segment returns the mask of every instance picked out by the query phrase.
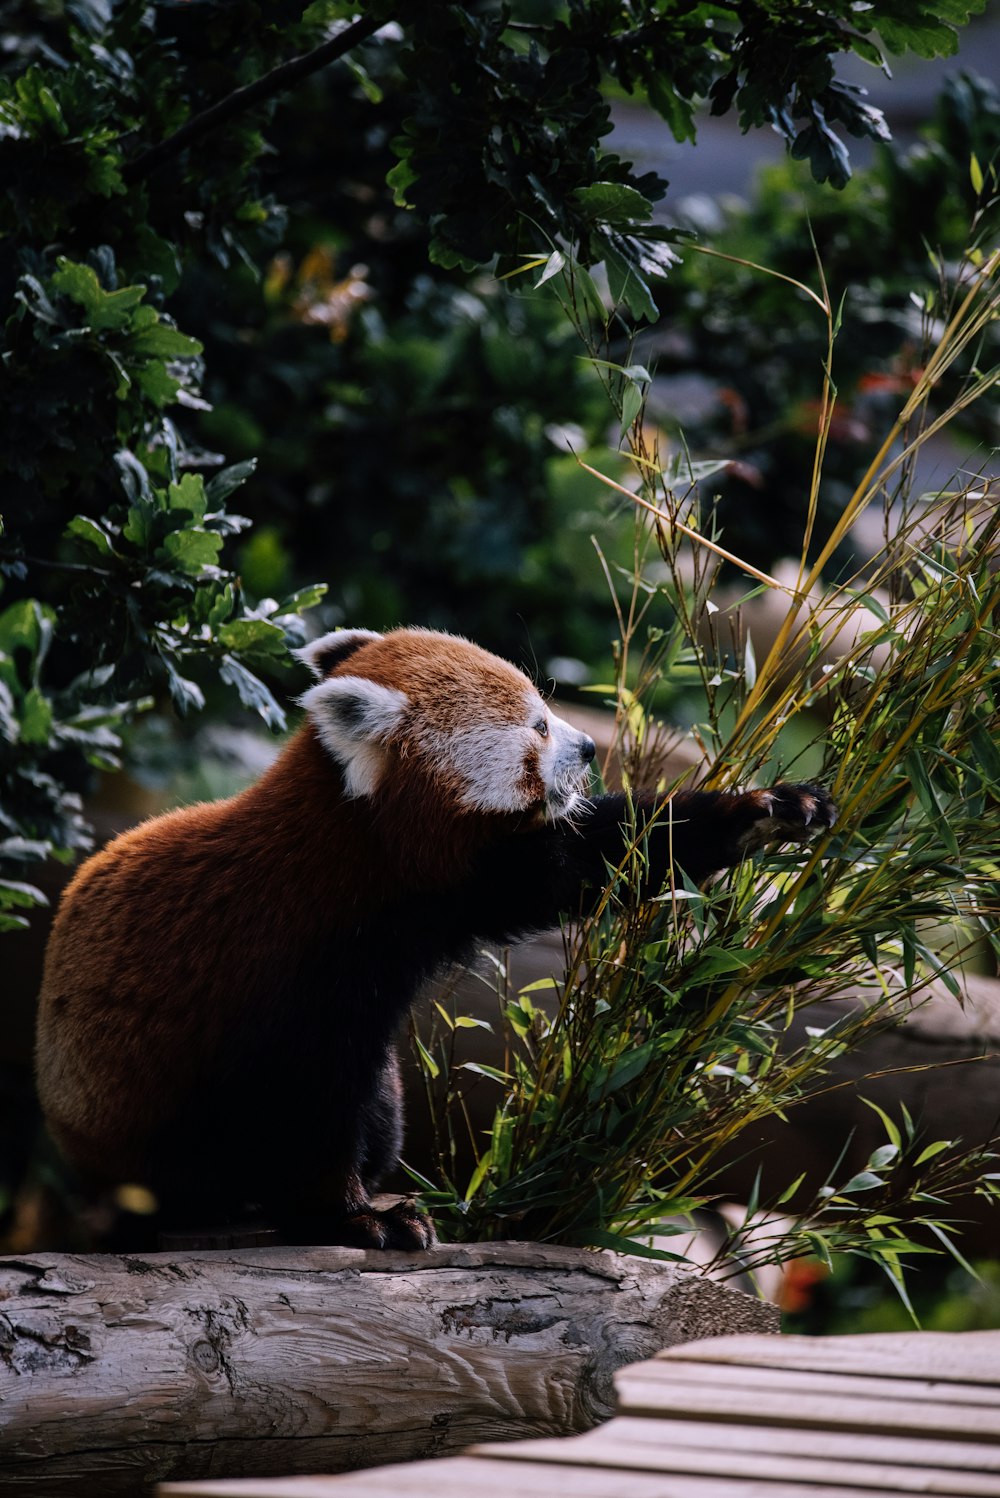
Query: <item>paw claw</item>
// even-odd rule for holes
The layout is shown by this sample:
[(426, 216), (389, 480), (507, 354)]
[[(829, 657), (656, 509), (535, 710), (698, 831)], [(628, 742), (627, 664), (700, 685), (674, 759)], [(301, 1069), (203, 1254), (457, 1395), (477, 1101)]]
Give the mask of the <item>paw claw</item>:
[(415, 1207), (412, 1201), (403, 1200), (388, 1208), (380, 1210), (372, 1206), (353, 1213), (347, 1217), (342, 1238), (345, 1243), (355, 1247), (417, 1251), (429, 1248), (436, 1243), (436, 1236), (431, 1218)]
[(768, 790), (750, 793), (758, 812), (757, 819), (744, 836), (743, 845), (748, 852), (770, 843), (784, 841), (808, 842), (816, 833), (832, 827), (836, 823), (837, 812), (834, 802), (825, 788), (812, 783), (796, 784), (779, 783)]

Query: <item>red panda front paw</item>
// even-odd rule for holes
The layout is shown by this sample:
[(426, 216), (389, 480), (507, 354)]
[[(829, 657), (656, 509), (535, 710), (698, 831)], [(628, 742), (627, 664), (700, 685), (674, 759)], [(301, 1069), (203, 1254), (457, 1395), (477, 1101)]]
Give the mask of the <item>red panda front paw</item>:
[(369, 1206), (347, 1216), (342, 1238), (347, 1245), (356, 1247), (416, 1251), (429, 1248), (436, 1243), (436, 1236), (431, 1218), (415, 1207), (412, 1201), (404, 1199), (383, 1210)]
[(773, 842), (806, 842), (835, 824), (838, 810), (827, 790), (815, 784), (791, 784), (779, 783), (769, 788), (743, 793), (754, 820), (739, 839), (741, 851), (747, 854)]

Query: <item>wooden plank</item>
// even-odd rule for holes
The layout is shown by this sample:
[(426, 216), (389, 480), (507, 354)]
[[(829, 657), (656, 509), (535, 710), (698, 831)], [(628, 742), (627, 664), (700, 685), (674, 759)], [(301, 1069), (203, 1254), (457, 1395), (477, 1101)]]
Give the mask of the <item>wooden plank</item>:
[[(605, 1425), (572, 1440), (574, 1444), (602, 1439), (628, 1446), (673, 1449), (675, 1445), (700, 1448), (708, 1445), (727, 1454), (753, 1451), (822, 1456), (832, 1461), (854, 1459), (891, 1464), (963, 1469), (1000, 1474), (1000, 1446), (981, 1443), (772, 1426), (741, 1425), (718, 1422), (648, 1419), (620, 1415)], [(528, 1449), (534, 1442), (519, 1442), (495, 1449), (506, 1455)]]
[(757, 1390), (750, 1375), (740, 1384), (704, 1387), (686, 1378), (682, 1367), (653, 1360), (621, 1370), (615, 1375), (620, 1413), (668, 1419), (682, 1417), (825, 1429), (841, 1429), (988, 1442), (1000, 1442), (1000, 1408), (936, 1404), (909, 1405), (903, 1400), (881, 1400), (873, 1397), (809, 1394), (799, 1398), (788, 1390)]
[[(575, 1475), (569, 1469), (579, 1467), (604, 1467), (618, 1472), (645, 1471), (729, 1478), (756, 1479), (813, 1486), (832, 1482), (842, 1486), (915, 1494), (947, 1495), (951, 1498), (1000, 1498), (1000, 1472), (979, 1472), (972, 1463), (960, 1469), (920, 1464), (894, 1464), (873, 1460), (859, 1460), (860, 1453), (848, 1455), (847, 1445), (833, 1461), (828, 1453), (779, 1452), (772, 1449), (738, 1450), (725, 1439), (733, 1427), (704, 1425), (687, 1441), (674, 1441), (674, 1422), (629, 1420), (630, 1433), (616, 1432), (617, 1420), (594, 1432), (573, 1438), (518, 1442), (506, 1447), (496, 1443), (471, 1448), (471, 1453), (513, 1462), (546, 1461), (559, 1465), (567, 1472), (566, 1491), (572, 1491)], [(639, 1424), (655, 1428), (661, 1437), (660, 1441), (642, 1441), (633, 1433)], [(766, 1438), (775, 1434), (771, 1429), (757, 1432)]]
[(682, 1369), (674, 1362), (654, 1358), (645, 1366), (656, 1365), (668, 1379), (708, 1388), (751, 1387), (757, 1392), (788, 1391), (798, 1396), (807, 1394), (838, 1395), (880, 1400), (931, 1401), (938, 1405), (964, 1405), (1000, 1408), (1000, 1386), (930, 1380), (923, 1377), (897, 1378), (886, 1376), (866, 1376), (838, 1371), (817, 1372), (792, 1368), (685, 1361)]
[(161, 1484), (155, 1488), (156, 1495), (183, 1495), (187, 1498), (336, 1498), (336, 1491), (330, 1486), (334, 1480), (331, 1476), (300, 1476), (284, 1478), (267, 1478), (223, 1479)]
[(822, 1372), (855, 1373), (871, 1377), (918, 1377), (940, 1382), (963, 1382), (987, 1385), (1000, 1385), (1000, 1329), (957, 1333), (931, 1332), (861, 1334), (818, 1338), (803, 1336), (762, 1337), (757, 1335), (714, 1338), (659, 1352), (656, 1359), (673, 1362), (726, 1363), (741, 1366), (778, 1367)]
[(552, 1464), (525, 1462), (514, 1467), (509, 1461), (470, 1457), (457, 1457), (408, 1465), (394, 1466), (311, 1481), (322, 1485), (305, 1492), (264, 1480), (163, 1484), (156, 1491), (159, 1498), (886, 1498), (895, 1490), (882, 1486), (864, 1489), (826, 1483), (809, 1486), (736, 1477), (724, 1478), (614, 1471), (577, 1467), (568, 1470)]

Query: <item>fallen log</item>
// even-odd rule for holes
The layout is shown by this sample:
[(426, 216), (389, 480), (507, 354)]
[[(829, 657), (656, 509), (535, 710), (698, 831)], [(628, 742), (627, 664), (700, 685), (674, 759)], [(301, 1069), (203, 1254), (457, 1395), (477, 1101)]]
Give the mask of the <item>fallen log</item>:
[(515, 1243), (439, 1247), (421, 1255), (336, 1248), (268, 1248), (127, 1257), (42, 1254), (0, 1262), (0, 1493), (60, 1498), (141, 1494), (156, 1480), (337, 1471), (452, 1452), (471, 1442), (582, 1432), (611, 1413), (614, 1371), (668, 1346), (726, 1332), (778, 1330), (774, 1308), (673, 1265), (610, 1253)]

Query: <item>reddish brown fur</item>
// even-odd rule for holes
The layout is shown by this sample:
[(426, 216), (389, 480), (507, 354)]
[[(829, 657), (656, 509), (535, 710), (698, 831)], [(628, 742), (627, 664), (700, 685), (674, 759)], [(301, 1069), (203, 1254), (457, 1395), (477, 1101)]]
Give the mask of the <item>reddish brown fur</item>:
[[(526, 676), (467, 642), (420, 630), (323, 643), (332, 676), (364, 680), (330, 692), (320, 683), (306, 696), (330, 714), (334, 698), (347, 716), (320, 719), (324, 740), (308, 720), (262, 780), (231, 800), (179, 810), (131, 830), (85, 864), (65, 892), (51, 935), (40, 997), (37, 1059), (40, 1098), (54, 1136), (77, 1167), (111, 1182), (145, 1181), (178, 1213), (215, 1210), (220, 1196), (264, 1203), (296, 1241), (349, 1241), (410, 1248), (427, 1245), (433, 1230), (419, 1213), (373, 1211), (368, 1193), (397, 1158), (401, 1134), (393, 1034), (423, 980), (486, 940), (505, 941), (558, 922), (622, 860), (630, 811), (624, 796), (580, 802), (580, 821), (543, 817), (546, 789), (530, 720), (541, 709)], [(834, 808), (823, 791), (805, 785), (747, 794), (683, 793), (672, 802), (669, 836), (650, 839), (648, 882), (659, 890), (673, 858), (695, 881), (741, 858), (748, 847), (832, 824)], [(504, 795), (483, 804), (520, 805), (518, 812), (468, 810), (459, 779), (467, 773), (499, 780)], [(584, 776), (595, 747), (587, 737), (561, 724), (567, 775)], [(651, 799), (637, 807), (639, 819), (654, 827), (665, 807)], [(359, 734), (367, 757), (361, 783), (349, 780)], [(521, 796), (506, 798), (508, 774), (518, 779)], [(495, 735), (495, 724), (516, 726), (515, 739)]]
[[(371, 802), (345, 799), (340, 774), (307, 721), (263, 778), (233, 799), (174, 811), (132, 829), (84, 864), (63, 895), (48, 948), (38, 1011), (39, 1090), (53, 1135), (79, 1166), (116, 1180), (143, 1177), (142, 1139), (191, 1080), (205, 1055), (221, 1050), (233, 1029), (265, 1022), (269, 987), (260, 977), (338, 930), (350, 934), (396, 895), (444, 888), (459, 879), (476, 849), (513, 821), (509, 816), (474, 814), (458, 808), (432, 769), (408, 751), (405, 733), (387, 747), (387, 774)], [(465, 642), (407, 630), (361, 647), (329, 674), (363, 676), (403, 691), (446, 729), (476, 702), (492, 717), (522, 716), (526, 681), (519, 671)], [(460, 679), (442, 671), (442, 653)], [(152, 992), (164, 997), (154, 1003), (142, 999)]]
[(501, 723), (520, 722), (523, 716), (526, 693), (530, 686), (522, 671), (468, 641), (419, 630), (398, 631), (362, 646), (328, 674), (335, 676), (361, 675), (381, 685), (405, 692), (417, 710), (428, 713), (443, 732), (455, 731), (469, 722), (470, 704), (475, 704), (476, 717)]

